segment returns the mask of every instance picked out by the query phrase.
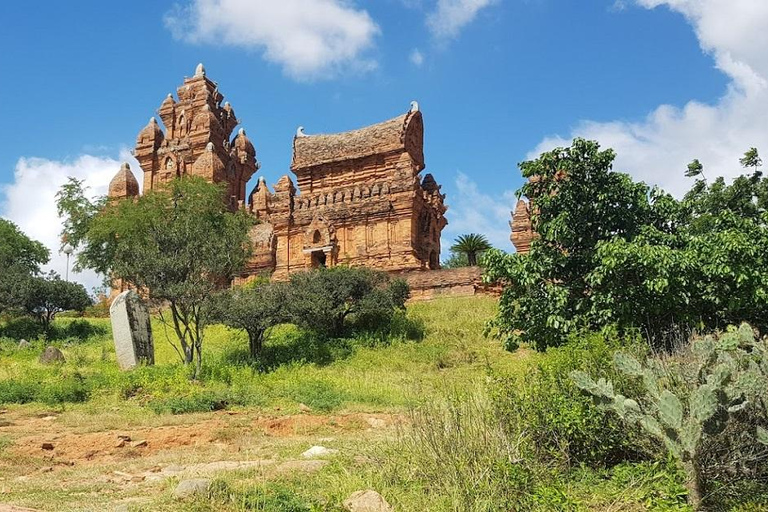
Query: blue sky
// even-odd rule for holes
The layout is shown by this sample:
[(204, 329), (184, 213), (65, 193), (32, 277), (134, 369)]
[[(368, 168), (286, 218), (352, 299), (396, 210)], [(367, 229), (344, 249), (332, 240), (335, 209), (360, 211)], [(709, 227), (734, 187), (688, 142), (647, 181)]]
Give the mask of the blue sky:
[[(679, 194), (685, 189), (684, 164), (699, 157), (713, 174), (734, 175), (739, 154), (751, 146), (761, 147), (768, 136), (766, 84), (768, 59), (759, 48), (768, 47), (768, 3), (756, 0), (392, 0), (369, 1), (335, 0), (206, 0), (107, 2), (3, 2), (0, 6), (0, 113), (0, 214), (17, 222), (26, 232), (54, 247), (60, 226), (52, 206), (52, 195), (68, 174), (83, 178), (101, 193), (159, 103), (202, 61), (249, 133), (269, 184), (288, 172), (292, 135), (300, 124), (310, 133), (345, 131), (387, 119), (406, 111), (412, 98), (419, 101), (425, 120), (426, 167), (442, 185), (450, 207), (443, 245), (465, 231), (486, 232), (496, 246), (512, 251), (507, 223), (521, 179), (516, 163), (579, 135), (595, 138), (620, 152), (616, 167)], [(78, 277), (92, 285), (92, 275)], [(61, 257), (51, 264), (60, 270)]]

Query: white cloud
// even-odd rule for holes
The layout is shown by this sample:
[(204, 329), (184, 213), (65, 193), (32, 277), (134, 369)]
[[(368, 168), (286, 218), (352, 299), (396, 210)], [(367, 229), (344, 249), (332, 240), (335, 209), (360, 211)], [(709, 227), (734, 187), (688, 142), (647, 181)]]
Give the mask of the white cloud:
[[(701, 159), (708, 177), (720, 176), (733, 177), (741, 173), (737, 159), (751, 146), (768, 151), (768, 123), (764, 120), (768, 108), (768, 54), (762, 50), (768, 46), (768, 2), (749, 0), (634, 0), (639, 5), (646, 8), (666, 7), (682, 14), (692, 26), (704, 51), (713, 57), (715, 64), (731, 81), (723, 96), (712, 105), (693, 101), (680, 108), (663, 104), (639, 122), (603, 122), (582, 121), (572, 131), (571, 136), (581, 136), (598, 140), (605, 147), (613, 147), (618, 153), (615, 167), (649, 183), (657, 184), (679, 196), (693, 183), (683, 175), (686, 165), (694, 158)], [(550, 137), (541, 142), (529, 157), (556, 146), (570, 144), (570, 138)]]
[(179, 7), (165, 16), (165, 24), (177, 38), (194, 43), (218, 43), (263, 51), (265, 60), (279, 64), (288, 75), (298, 79), (328, 78), (346, 67), (367, 70), (375, 68), (376, 62), (363, 56), (372, 46), (380, 30), (367, 11), (358, 9), (348, 0), (192, 0), (188, 7)]
[(421, 67), (424, 62), (424, 56), (418, 48), (414, 48), (410, 54), (409, 59), (413, 65), (417, 67)]
[[(51, 260), (45, 269), (54, 270), (64, 277), (66, 270), (66, 256), (59, 253), (62, 222), (57, 215), (55, 203), (55, 194), (70, 176), (83, 180), (89, 188), (88, 192), (94, 195), (105, 195), (111, 178), (119, 171), (122, 160), (129, 162), (140, 184), (142, 180), (139, 165), (127, 150), (121, 150), (119, 161), (111, 158), (83, 155), (72, 161), (58, 161), (39, 158), (20, 158), (16, 165), (12, 183), (0, 185), (0, 215), (16, 223), (27, 236), (43, 243), (51, 251)], [(85, 271), (77, 275), (70, 270), (70, 280), (82, 283), (88, 291), (101, 284), (102, 279), (92, 271)]]
[(464, 27), (475, 19), (481, 9), (485, 8), (497, 3), (499, 0), (438, 0), (435, 10), (427, 16), (427, 25), (432, 35), (438, 39), (449, 39), (457, 36)]
[(476, 183), (465, 174), (459, 171), (455, 179), (455, 186), (457, 193), (446, 198), (449, 209), (446, 214), (449, 222), (442, 234), (442, 258), (447, 258), (450, 253), (449, 248), (460, 234), (477, 233), (487, 236), (492, 245), (508, 252), (512, 251), (513, 247), (509, 238), (511, 233), (508, 223), (511, 218), (511, 205), (515, 205), (516, 199), (514, 191), (505, 191), (497, 195), (489, 195), (480, 191)]

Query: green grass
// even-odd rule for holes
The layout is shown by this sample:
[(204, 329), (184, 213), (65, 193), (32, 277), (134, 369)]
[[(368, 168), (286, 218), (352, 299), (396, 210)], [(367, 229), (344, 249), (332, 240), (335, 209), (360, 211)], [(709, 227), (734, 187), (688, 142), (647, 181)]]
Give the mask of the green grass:
[[(16, 418), (39, 418), (55, 413), (59, 418), (47, 426), (77, 434), (195, 425), (213, 419), (218, 422), (212, 437), (228, 449), (211, 445), (169, 449), (149, 455), (55, 469), (55, 477), (35, 472), (52, 463), (43, 456), (13, 454), (26, 432), (0, 435), (0, 480), (13, 483), (0, 500), (47, 510), (110, 510), (118, 500), (138, 500), (128, 510), (178, 511), (342, 511), (342, 501), (355, 490), (375, 488), (400, 512), (445, 511), (478, 512), (502, 510), (563, 511), (688, 511), (681, 476), (668, 461), (625, 463), (603, 469), (536, 462), (499, 424), (485, 386), (505, 377), (510, 386), (528, 382), (538, 363), (552, 366), (565, 356), (520, 350), (512, 354), (481, 334), (485, 322), (495, 314), (496, 302), (488, 298), (447, 298), (408, 306), (408, 316), (414, 325), (424, 324), (423, 337), (382, 340), (363, 337), (337, 340), (318, 340), (288, 325), (277, 327), (269, 334), (261, 362), (248, 358), (246, 334), (219, 325), (206, 330), (202, 379), (190, 381), (191, 370), (180, 363), (158, 319), (153, 320), (157, 364), (122, 373), (117, 367), (108, 319), (88, 320), (105, 331), (83, 339), (69, 338), (52, 342), (64, 352), (67, 362), (45, 367), (36, 361), (45, 344), (38, 339), (29, 350), (17, 350), (15, 341), (0, 339), (0, 404)], [(115, 471), (140, 471), (157, 464), (259, 459), (294, 460), (311, 445), (320, 443), (340, 451), (326, 467), (314, 474), (272, 474), (268, 471), (246, 470), (215, 475), (211, 495), (180, 504), (171, 494), (176, 481), (128, 486), (106, 483), (103, 477)], [(286, 437), (274, 437), (253, 426), (258, 417), (276, 418), (300, 413), (306, 405), (327, 423), (300, 427)], [(395, 428), (367, 430), (367, 425), (336, 427), (335, 420), (346, 414), (390, 414), (405, 421)], [(728, 510), (765, 510), (765, 488), (747, 489), (750, 498), (729, 506)], [(232, 415), (209, 412), (227, 408)], [(63, 329), (71, 319), (57, 320)]]
[[(295, 412), (301, 403), (319, 412), (344, 411), (383, 411), (400, 409), (415, 395), (421, 396), (435, 392), (445, 385), (470, 385), (485, 375), (488, 370), (508, 372), (519, 362), (501, 350), (497, 343), (484, 339), (481, 334), (484, 321), (494, 313), (495, 301), (487, 298), (467, 299), (449, 299), (410, 306), (408, 315), (411, 321), (426, 324), (425, 337), (420, 340), (408, 340), (403, 337), (386, 342), (364, 338), (321, 340), (301, 332), (292, 326), (277, 326), (269, 335), (262, 360), (254, 363), (247, 355), (247, 336), (242, 332), (215, 324), (206, 330), (204, 346), (204, 367), (200, 381), (190, 381), (190, 369), (181, 364), (172, 344), (174, 337), (157, 318), (153, 320), (156, 365), (127, 372), (118, 371), (108, 318), (88, 320), (105, 332), (81, 340), (71, 339), (50, 342), (61, 349), (67, 360), (64, 364), (49, 366), (40, 365), (36, 359), (45, 346), (42, 340), (35, 341), (30, 349), (18, 351), (14, 340), (0, 340), (0, 404), (37, 402), (42, 404), (75, 407), (80, 403), (92, 402), (104, 406), (120, 405), (127, 401), (156, 412), (177, 414), (240, 407), (280, 408), (287, 412)], [(71, 319), (56, 321), (63, 328)]]

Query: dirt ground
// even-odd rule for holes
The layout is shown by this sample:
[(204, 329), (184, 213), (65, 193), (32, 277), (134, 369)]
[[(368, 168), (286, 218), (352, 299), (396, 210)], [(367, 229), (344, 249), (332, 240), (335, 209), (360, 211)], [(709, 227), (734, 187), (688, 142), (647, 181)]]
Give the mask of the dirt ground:
[(124, 428), (100, 428), (98, 418), (84, 418), (73, 411), (62, 413), (29, 410), (20, 407), (0, 411), (0, 438), (4, 446), (0, 451), (0, 512), (15, 510), (10, 506), (31, 507), (36, 510), (134, 510), (126, 506), (147, 504), (170, 494), (168, 488), (183, 478), (202, 475), (213, 476), (220, 472), (246, 470), (256, 471), (266, 477), (318, 471), (326, 461), (308, 459), (301, 454), (311, 446), (322, 445), (332, 450), (377, 437), (392, 435), (400, 418), (392, 415), (358, 413), (321, 415), (310, 412), (296, 415), (268, 415), (254, 411), (223, 411), (175, 416), (159, 416), (155, 419), (132, 422), (126, 419)]

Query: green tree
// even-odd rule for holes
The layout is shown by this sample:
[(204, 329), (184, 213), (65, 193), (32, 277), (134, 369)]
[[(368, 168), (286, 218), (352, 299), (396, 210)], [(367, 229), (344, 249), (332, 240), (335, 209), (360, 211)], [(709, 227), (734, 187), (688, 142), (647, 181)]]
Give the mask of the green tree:
[(81, 268), (90, 268), (135, 287), (145, 294), (156, 307), (166, 307), (170, 310), (171, 322), (180, 346), (173, 345), (184, 364), (195, 363), (194, 378), (200, 375), (204, 329), (207, 321), (209, 297), (241, 271), (251, 251), (247, 233), (252, 220), (243, 210), (233, 213), (227, 209), (222, 188), (195, 177), (186, 177), (171, 182), (136, 199), (106, 202), (100, 199), (93, 202), (84, 197), (82, 186), (70, 182), (70, 189), (62, 189), (56, 206), (67, 219), (64, 232), (70, 244), (79, 249), (77, 260)]
[(688, 164), (685, 174), (686, 177), (695, 177), (700, 176), (704, 177), (703, 170), (703, 165), (698, 159), (694, 159), (691, 163)]
[(745, 168), (753, 168), (754, 172), (757, 172), (759, 167), (762, 166), (762, 161), (759, 155), (757, 148), (752, 147), (748, 150), (740, 160), (740, 164)]
[(396, 310), (403, 309), (409, 294), (408, 285), (402, 280), (391, 280), (388, 274), (361, 267), (336, 266), (331, 268), (298, 273), (291, 275), (288, 303), (292, 321), (300, 327), (328, 336), (337, 337), (342, 336), (349, 326), (350, 319), (354, 318), (359, 326), (368, 330), (379, 330), (388, 326)]
[(638, 329), (654, 343), (667, 344), (676, 336), (698, 328), (716, 329), (745, 320), (762, 329), (768, 327), (768, 241), (768, 182), (757, 173), (736, 178), (729, 186), (721, 177), (709, 184), (699, 179), (680, 202), (659, 190), (632, 181), (629, 176), (611, 171), (613, 151), (599, 151), (596, 143), (576, 139), (572, 147), (543, 154), (539, 159), (522, 164), (524, 176), (532, 178), (522, 191), (534, 202), (533, 224), (540, 237), (534, 241), (528, 257), (491, 251), (486, 257), (487, 278), (507, 282), (496, 319), (490, 326), (506, 337), (511, 348), (520, 340), (541, 348), (562, 343), (568, 335), (582, 328), (596, 329), (615, 324), (622, 331)]
[(451, 252), (457, 254), (462, 254), (466, 255), (467, 261), (469, 266), (477, 266), (478, 262), (478, 256), (492, 248), (491, 244), (484, 235), (480, 234), (471, 233), (469, 234), (459, 236), (451, 247)]
[(86, 290), (81, 284), (64, 281), (54, 272), (45, 277), (32, 276), (22, 285), (23, 291), (24, 308), (27, 313), (38, 320), (46, 332), (50, 332), (51, 325), (57, 314), (63, 311), (75, 311), (82, 312), (93, 303)]
[[(655, 209), (651, 203), (649, 187), (642, 183), (635, 183), (628, 175), (611, 171), (615, 153), (611, 150), (600, 150), (599, 143), (576, 138), (570, 148), (560, 148), (544, 153), (537, 159), (520, 164), (523, 176), (529, 179), (520, 192), (532, 200), (532, 224), (540, 236), (533, 241), (529, 255), (507, 254), (495, 249), (485, 254), (486, 279), (506, 283), (501, 299), (497, 318), (489, 325), (505, 338), (510, 349), (522, 340), (540, 349), (561, 344), (569, 334), (583, 327), (601, 326), (608, 318), (596, 318), (591, 314), (593, 297), (589, 276), (595, 267), (599, 243), (615, 239), (631, 240), (641, 232), (642, 227), (656, 221)], [(659, 195), (662, 204), (666, 199)]]
[(22, 232), (15, 224), (8, 220), (0, 218), (0, 279), (0, 313), (23, 308), (23, 286), (28, 279), (40, 273), (40, 266), (48, 262), (50, 254), (48, 249), (41, 243), (31, 239)]
[(259, 282), (252, 286), (246, 286), (221, 292), (214, 297), (211, 315), (211, 321), (223, 323), (228, 326), (246, 331), (249, 338), (249, 354), (254, 358), (260, 357), (262, 351), (265, 333), (270, 328), (278, 324), (290, 321), (286, 303), (288, 291), (285, 283)]

